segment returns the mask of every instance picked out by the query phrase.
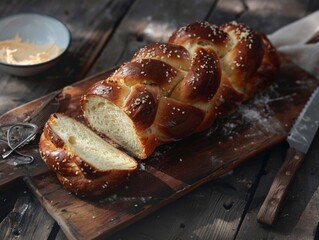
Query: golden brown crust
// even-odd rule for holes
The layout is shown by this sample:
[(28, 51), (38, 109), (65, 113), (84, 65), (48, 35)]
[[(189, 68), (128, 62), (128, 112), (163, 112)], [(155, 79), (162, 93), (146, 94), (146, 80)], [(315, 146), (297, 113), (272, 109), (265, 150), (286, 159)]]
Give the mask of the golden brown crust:
[(70, 176), (68, 177), (58, 174), (57, 175), (58, 179), (65, 189), (79, 196), (84, 197), (96, 197), (106, 195), (111, 193), (120, 188), (129, 176), (129, 172), (122, 171), (120, 172), (110, 172), (107, 176), (102, 176), (93, 180), (85, 178), (74, 177)]
[(188, 70), (191, 63), (191, 58), (189, 53), (183, 46), (175, 45), (167, 43), (154, 43), (149, 45), (148, 45), (139, 50), (133, 57), (131, 61), (136, 62), (140, 62), (144, 60), (145, 59), (153, 59), (161, 61), (165, 63), (167, 63), (177, 69), (180, 69), (186, 71)]
[(207, 103), (212, 99), (216, 92), (219, 86), (220, 82), (221, 73), (220, 68), (219, 59), (215, 52), (209, 52), (203, 48), (196, 48), (191, 66), (188, 71), (183, 80), (182, 79), (175, 88), (170, 96), (184, 102), (188, 104), (193, 104), (198, 102)]
[(165, 142), (160, 142), (159, 138), (155, 135), (147, 132), (143, 135), (140, 135), (140, 142), (143, 147), (143, 152), (142, 152), (135, 156), (140, 159), (145, 159), (152, 154), (156, 147), (164, 143)]
[(261, 63), (264, 54), (263, 43), (257, 33), (246, 26), (235, 22), (231, 22), (220, 26), (220, 29), (227, 33), (231, 38), (235, 39), (229, 52), (225, 55), (224, 60), (225, 63), (224, 68), (227, 67), (234, 79), (234, 81), (239, 89), (245, 89), (246, 85), (250, 84), (249, 80), (259, 67)]
[(123, 99), (129, 94), (130, 90), (130, 88), (126, 86), (120, 85), (117, 81), (112, 79), (108, 79), (108, 80), (101, 81), (92, 85), (88, 90), (87, 88), (86, 94), (81, 99), (81, 107), (83, 107), (86, 105), (82, 102), (86, 101), (86, 96), (94, 95), (95, 96), (99, 96), (108, 100), (119, 107), (123, 105)]
[(158, 88), (152, 86), (137, 84), (132, 87), (131, 93), (128, 96), (123, 106), (124, 111), (132, 120), (135, 124), (137, 131), (143, 130), (151, 126), (155, 118), (157, 111), (158, 101), (157, 97), (159, 94)]
[(56, 121), (54, 113), (49, 119), (45, 126), (39, 142), (40, 155), (50, 169), (54, 171), (57, 175), (58, 179), (67, 190), (77, 195), (90, 197), (103, 195), (111, 192), (125, 182), (128, 175), (132, 173), (135, 169), (125, 170), (113, 169), (115, 170), (102, 171), (89, 164), (85, 159), (81, 159), (76, 152), (72, 151), (64, 142), (57, 133), (54, 132), (50, 125)]
[[(150, 155), (157, 145), (182, 138), (210, 127), (215, 119), (226, 115), (235, 110), (240, 103), (248, 99), (271, 84), (279, 67), (279, 59), (276, 51), (265, 35), (254, 31), (243, 24), (234, 22), (227, 23), (219, 27), (206, 22), (190, 24), (174, 32), (166, 44), (155, 43), (144, 47), (134, 55), (130, 62), (123, 64), (112, 76), (90, 88), (84, 97), (88, 99), (93, 94), (103, 97), (117, 106), (132, 120), (138, 139), (142, 146), (142, 152), (134, 154), (143, 159)], [(101, 94), (97, 89), (109, 82), (127, 91), (106, 95)], [(149, 104), (140, 104), (132, 108), (132, 104), (138, 99), (142, 99), (148, 95), (144, 102)], [(81, 101), (85, 116), (86, 112), (85, 101)]]
[(157, 117), (154, 123), (158, 137), (166, 142), (180, 139), (190, 135), (199, 125), (203, 120), (205, 116), (204, 111), (201, 110), (191, 105), (180, 102), (175, 100), (171, 98), (163, 98), (159, 105), (158, 110)]
[(221, 30), (218, 26), (210, 24), (207, 22), (196, 22), (191, 24), (190, 24), (179, 29), (172, 34), (168, 41), (170, 44), (174, 44), (183, 46), (187, 46), (189, 44), (197, 44), (201, 46), (215, 46), (216, 50), (222, 55), (224, 55), (223, 53), (227, 51), (227, 46), (230, 40), (228, 34)]

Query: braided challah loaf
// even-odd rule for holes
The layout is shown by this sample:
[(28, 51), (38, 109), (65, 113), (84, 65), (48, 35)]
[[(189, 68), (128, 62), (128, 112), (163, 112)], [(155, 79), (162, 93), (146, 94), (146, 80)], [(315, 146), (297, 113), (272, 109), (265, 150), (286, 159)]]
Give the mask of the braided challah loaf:
[(234, 22), (227, 23), (219, 27), (204, 22), (190, 24), (174, 32), (166, 44), (152, 44), (143, 48), (134, 55), (131, 61), (124, 64), (108, 78), (95, 84), (87, 90), (81, 101), (81, 105), (86, 119), (91, 126), (117, 143), (134, 155), (141, 159), (148, 157), (158, 145), (171, 141), (177, 140), (210, 127), (216, 117), (223, 116), (232, 111), (243, 101), (248, 99), (261, 90), (271, 84), (279, 67), (279, 61), (276, 50), (265, 36), (252, 30), (245, 25)]

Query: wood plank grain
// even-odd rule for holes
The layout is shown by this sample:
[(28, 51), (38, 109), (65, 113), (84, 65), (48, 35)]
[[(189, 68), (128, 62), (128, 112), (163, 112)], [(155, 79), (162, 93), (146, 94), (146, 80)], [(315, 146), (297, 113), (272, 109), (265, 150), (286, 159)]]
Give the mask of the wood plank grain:
[[(1, 189), (0, 192), (0, 204), (1, 208), (0, 215), (0, 223), (8, 214), (9, 212), (13, 210), (14, 206), (20, 192), (25, 190), (25, 185), (24, 188), (22, 183), (19, 187), (15, 186), (12, 186), (12, 188), (5, 189)], [(13, 188), (15, 187), (15, 189), (13, 192)]]
[(318, 133), (307, 155), (305, 160), (293, 182), (287, 194), (287, 197), (284, 202), (284, 206), (281, 210), (277, 220), (272, 227), (263, 226), (257, 222), (257, 213), (278, 170), (285, 156), (285, 147), (277, 148), (277, 152), (274, 152), (272, 157), (266, 167), (264, 174), (261, 179), (253, 200), (244, 219), (236, 239), (242, 240), (254, 238), (261, 239), (315, 239), (315, 234), (317, 230), (319, 215), (319, 175), (318, 171), (319, 167), (318, 157), (319, 151), (317, 147), (319, 143), (319, 136)]
[[(38, 149), (39, 134), (37, 134), (36, 139), (22, 149), (21, 150), (22, 153), (28, 154), (34, 157), (34, 161), (32, 164), (22, 165), (16, 165), (19, 156), (13, 154), (4, 160), (0, 161), (0, 187), (4, 187), (21, 178), (27, 178), (47, 172), (48, 169), (40, 157)], [(70, 108), (74, 102), (78, 107), (80, 94), (94, 82), (109, 75), (113, 70), (109, 71), (100, 73), (83, 80), (75, 83), (71, 86), (68, 86), (57, 92), (61, 92), (59, 100), (60, 105), (58, 111), (65, 111), (65, 108)], [(42, 97), (20, 106), (8, 112), (0, 117), (0, 124), (8, 124), (16, 122), (20, 122), (28, 116), (44, 102), (56, 95), (56, 92), (52, 92)], [(80, 109), (75, 107), (74, 111), (78, 114)], [(6, 144), (0, 144), (1, 150)], [(39, 133), (41, 133), (40, 129)]]
[[(246, 10), (241, 13), (240, 21), (247, 23), (251, 26), (258, 30), (266, 33), (270, 33), (287, 24), (305, 15), (309, 9), (307, 9), (307, 2), (293, 2), (289, 1), (289, 3), (284, 0), (275, 2), (267, 1), (251, 0), (243, 1), (247, 7)], [(247, 215), (248, 216), (243, 216), (244, 222), (243, 220), (242, 226), (239, 231), (241, 236), (244, 236), (239, 239), (245, 239), (244, 235), (249, 238), (248, 236), (253, 237), (259, 238), (258, 232), (261, 228), (254, 228), (256, 219), (257, 212), (255, 211)], [(258, 196), (264, 189), (268, 190), (271, 182), (271, 180), (267, 180), (268, 185), (264, 183), (257, 187), (257, 192)], [(267, 238), (266, 232), (270, 230), (268, 229), (262, 232), (266, 235), (260, 237), (261, 238)], [(285, 10), (288, 3), (289, 5), (289, 11)], [(312, 234), (313, 229), (309, 230), (308, 234)], [(243, 232), (249, 231), (250, 234), (243, 234)], [(256, 207), (254, 201), (251, 208)], [(223, 9), (229, 9), (227, 4)], [(268, 178), (271, 177), (271, 174), (267, 174)], [(280, 228), (277, 228), (278, 232), (280, 232)], [(313, 12), (316, 9), (312, 9)], [(257, 185), (259, 180), (257, 179)], [(253, 229), (251, 231), (247, 229)], [(264, 177), (262, 182), (265, 180)], [(280, 167), (278, 165), (277, 169)], [(250, 202), (248, 202), (249, 207)], [(255, 216), (252, 214), (256, 214)], [(282, 223), (283, 225), (286, 223)]]
[[(54, 221), (42, 207), (38, 204), (37, 200), (33, 198), (30, 192), (26, 190), (22, 191), (24, 192), (20, 192), (17, 200), (15, 204), (14, 208), (0, 224), (0, 239), (7, 239), (5, 240), (14, 239), (48, 239), (53, 225)], [(29, 219), (32, 218), (32, 221)]]
[[(208, 19), (209, 22), (212, 22), (218, 25), (223, 23), (226, 21), (230, 21), (235, 20), (246, 24), (261, 32), (270, 33), (285, 25), (290, 21), (296, 20), (301, 16), (305, 14), (305, 7), (306, 3), (299, 3), (291, 2), (290, 5), (293, 9), (293, 10), (289, 18), (282, 14), (282, 10), (285, 8), (286, 4), (285, 0), (281, 1), (244, 1), (231, 0), (227, 1), (219, 1), (212, 13)], [(247, 192), (246, 206), (239, 210), (242, 212), (242, 217), (244, 217), (246, 212), (247, 208), (250, 204), (251, 199), (254, 194), (255, 188), (254, 188)], [(257, 176), (261, 176), (264, 170), (262, 167), (262, 163), (260, 161), (261, 171), (257, 173), (256, 172)], [(253, 185), (257, 185), (259, 181), (259, 177), (256, 177), (253, 182)], [(277, 17), (275, 21), (272, 17), (273, 15)], [(215, 231), (215, 229), (211, 227), (211, 231)], [(237, 226), (240, 227), (241, 223)], [(251, 166), (246, 166), (249, 168)]]
[(140, 37), (139, 39), (141, 39)]
[[(219, 1), (216, 7), (208, 19), (208, 21), (212, 22), (218, 25), (228, 21), (236, 20), (246, 24), (256, 30), (264, 33), (269, 34), (278, 29), (306, 15), (307, 1), (296, 1), (284, 0), (274, 1), (252, 0), (228, 0), (226, 1)], [(287, 6), (289, 6), (289, 11), (287, 11)]]
[(136, 50), (148, 43), (152, 41), (165, 41), (170, 33), (178, 27), (188, 23), (191, 21), (202, 20), (207, 14), (214, 4), (214, 1), (203, 1), (199, 2), (187, 1), (162, 1), (155, 4), (149, 1), (136, 1), (136, 2), (118, 27), (112, 38), (108, 43), (106, 48), (103, 52), (91, 71), (91, 73), (119, 64), (131, 57)]
[(1, 91), (0, 100), (0, 115), (8, 110), (46, 94), (54, 90), (59, 89), (84, 77), (106, 43), (116, 25), (130, 6), (132, 0), (106, 1), (66, 1), (60, 0), (49, 3), (44, 1), (36, 0), (31, 1), (1, 1), (0, 6), (0, 14), (2, 17), (21, 12), (32, 12), (44, 14), (55, 17), (65, 23), (71, 32), (72, 38), (71, 45), (67, 53), (62, 60), (55, 67), (44, 73), (36, 76), (25, 78), (11, 76), (5, 73), (0, 72), (0, 87)]
[[(236, 113), (224, 119), (217, 129), (211, 129), (178, 142), (162, 146), (146, 161), (140, 167), (136, 174), (132, 175), (126, 187), (118, 191), (115, 196), (111, 196), (98, 201), (92, 201), (76, 197), (65, 191), (57, 181), (54, 175), (44, 174), (33, 178), (27, 182), (29, 186), (42, 203), (63, 229), (68, 237), (72, 239), (78, 239), (99, 238), (112, 233), (130, 224), (207, 182), (229, 171), (248, 159), (278, 143), (284, 139), (289, 128), (311, 94), (311, 89), (319, 84), (316, 80), (290, 62), (284, 62), (276, 83), (263, 94), (257, 96), (251, 101), (241, 106)], [(94, 224), (86, 225), (87, 219), (93, 219)], [(71, 105), (71, 109), (77, 109), (75, 100)], [(300, 84), (299, 79), (303, 79), (303, 85)], [(200, 158), (200, 162), (193, 161)], [(242, 209), (244, 205), (237, 205)], [(77, 94), (81, 95), (80, 89)]]
[(216, 0), (189, 1), (175, 0), (164, 0), (155, 2), (146, 0), (137, 0), (134, 4), (117, 29), (90, 71), (92, 73), (98, 72), (121, 64), (133, 56), (134, 53), (142, 47), (151, 42), (165, 42), (171, 33), (178, 28), (191, 22), (203, 20), (214, 5)]
[(182, 198), (175, 201), (162, 209), (146, 217), (142, 220), (117, 233), (110, 237), (110, 240), (120, 239), (135, 240), (144, 238), (151, 239), (155, 237), (159, 239), (233, 239), (242, 214), (242, 210), (246, 204), (247, 193), (251, 188), (257, 173), (260, 171), (260, 166), (259, 161), (263, 161), (260, 156), (250, 160), (249, 163), (243, 165), (215, 180), (193, 191)]
[[(80, 54), (78, 54), (78, 57), (74, 57), (74, 59), (76, 59), (80, 57), (83, 59), (85, 59), (86, 54), (90, 54), (89, 51), (84, 50), (86, 49), (85, 47), (82, 48), (84, 51), (80, 53), (84, 53), (84, 56), (83, 56)], [(66, 8), (66, 11), (65, 11), (68, 16), (70, 14), (70, 10), (68, 9), (77, 9), (78, 7), (77, 5), (76, 7)], [(73, 69), (73, 73), (76, 74), (77, 72), (77, 71)], [(92, 16), (94, 16), (97, 14), (92, 13), (91, 17)], [(14, 88), (14, 86), (11, 86), (11, 88)], [(87, 37), (85, 34), (84, 37)], [(5, 96), (6, 98), (7, 100), (7, 96)], [(82, 22), (77, 23), (79, 24)], [(78, 12), (76, 11), (75, 11), (76, 13)], [(81, 18), (82, 17), (80, 13)], [(170, 20), (169, 17), (168, 20)], [(92, 46), (94, 46), (93, 43)], [(143, 10), (145, 13), (144, 9)], [(53, 78), (56, 79), (58, 78)], [(55, 89), (57, 88), (52, 88)], [(188, 14), (190, 14), (189, 12)], [(111, 11), (112, 13), (112, 10)], [(171, 12), (172, 14), (172, 11)], [(68, 77), (68, 74), (67, 75)], [(48, 83), (47, 84), (48, 86)]]

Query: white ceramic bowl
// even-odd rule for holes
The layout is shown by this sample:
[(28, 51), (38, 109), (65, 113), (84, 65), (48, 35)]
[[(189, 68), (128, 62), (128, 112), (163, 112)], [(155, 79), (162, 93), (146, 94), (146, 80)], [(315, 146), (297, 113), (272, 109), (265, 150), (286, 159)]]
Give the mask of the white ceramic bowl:
[(0, 19), (0, 41), (15, 38), (18, 33), (22, 41), (28, 41), (33, 43), (42, 45), (43, 44), (55, 43), (62, 51), (59, 55), (52, 59), (44, 62), (30, 65), (17, 65), (0, 62), (0, 69), (13, 75), (22, 76), (31, 76), (43, 72), (55, 64), (59, 60), (69, 47), (71, 40), (71, 34), (67, 27), (61, 22), (55, 18), (43, 15), (30, 13), (23, 14), (19, 14)]

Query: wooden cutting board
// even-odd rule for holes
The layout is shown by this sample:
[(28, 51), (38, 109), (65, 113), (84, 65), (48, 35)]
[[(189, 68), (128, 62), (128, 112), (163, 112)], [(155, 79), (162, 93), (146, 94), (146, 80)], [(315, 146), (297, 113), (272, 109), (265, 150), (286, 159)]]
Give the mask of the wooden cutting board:
[[(295, 65), (283, 59), (283, 63), (275, 83), (268, 89), (251, 100), (241, 105), (235, 113), (219, 121), (210, 129), (180, 141), (159, 147), (148, 159), (140, 163), (138, 169), (135, 174), (131, 176), (127, 184), (113, 194), (100, 199), (82, 199), (69, 193), (61, 187), (53, 173), (48, 170), (40, 158), (36, 141), (22, 150), (35, 156), (35, 163), (25, 166), (14, 166), (14, 158), (0, 161), (0, 186), (4, 187), (19, 178), (24, 179), (37, 198), (62, 228), (69, 239), (98, 239), (106, 236), (132, 223), (203, 184), (233, 169), (239, 164), (263, 151), (284, 140), (290, 127), (308, 99), (315, 87), (319, 85), (319, 81), (308, 74)], [(59, 111), (64, 112), (72, 116), (79, 116), (79, 98), (85, 89), (94, 82), (107, 76), (113, 71), (108, 71), (89, 78), (63, 89), (63, 98)], [(0, 124), (21, 120), (40, 105), (49, 95), (15, 109), (0, 117)]]

